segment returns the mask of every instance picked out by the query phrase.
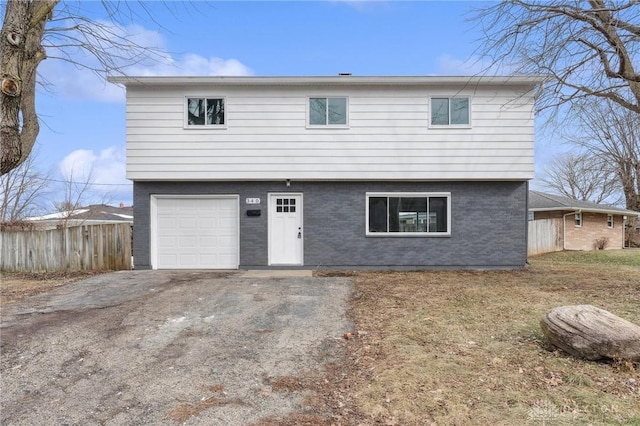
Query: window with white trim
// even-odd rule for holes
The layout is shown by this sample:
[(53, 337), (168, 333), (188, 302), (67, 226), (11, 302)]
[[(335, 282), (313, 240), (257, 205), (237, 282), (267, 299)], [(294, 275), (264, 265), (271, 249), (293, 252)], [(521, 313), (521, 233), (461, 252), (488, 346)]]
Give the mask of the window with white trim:
[(608, 214), (607, 217), (607, 227), (610, 229), (614, 228), (614, 219), (613, 214)]
[(189, 127), (222, 127), (226, 126), (225, 98), (215, 97), (187, 97), (185, 102), (186, 104), (186, 125)]
[(467, 97), (431, 97), (431, 126), (470, 126), (470, 99)]
[(581, 227), (582, 225), (582, 213), (576, 213), (574, 216), (574, 221), (575, 227)]
[(373, 236), (449, 236), (451, 231), (450, 208), (450, 193), (366, 193), (366, 200), (367, 227), (366, 234)]
[(346, 97), (308, 97), (308, 125), (313, 127), (318, 126), (335, 126), (344, 127), (348, 125), (348, 101)]

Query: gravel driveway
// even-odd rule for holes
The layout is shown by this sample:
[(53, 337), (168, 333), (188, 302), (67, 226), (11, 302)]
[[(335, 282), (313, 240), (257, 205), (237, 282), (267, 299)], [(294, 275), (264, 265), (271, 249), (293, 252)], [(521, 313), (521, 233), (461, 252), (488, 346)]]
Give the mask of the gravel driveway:
[(344, 356), (344, 332), (353, 328), (344, 315), (352, 288), (351, 279), (342, 277), (318, 278), (306, 276), (262, 277), (239, 272), (121, 271), (97, 276), (3, 307), (1, 318), (1, 424), (129, 425), (134, 424), (244, 425), (287, 416), (308, 409), (303, 402), (309, 391), (295, 385), (298, 377), (321, 377), (324, 367)]

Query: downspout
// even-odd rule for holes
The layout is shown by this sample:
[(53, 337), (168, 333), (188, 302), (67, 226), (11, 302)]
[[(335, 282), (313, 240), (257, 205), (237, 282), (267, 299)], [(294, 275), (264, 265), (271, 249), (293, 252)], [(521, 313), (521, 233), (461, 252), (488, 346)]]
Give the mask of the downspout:
[(571, 212), (563, 215), (563, 251), (566, 250), (566, 217), (570, 215), (574, 215), (583, 212), (580, 210), (576, 210), (578, 211)]
[(525, 260), (525, 264), (529, 264), (529, 248), (528, 230), (530, 225), (529, 222), (529, 181), (526, 181), (525, 186), (526, 184), (526, 194), (527, 194), (525, 202), (525, 210), (526, 214), (525, 221), (525, 243), (526, 251)]

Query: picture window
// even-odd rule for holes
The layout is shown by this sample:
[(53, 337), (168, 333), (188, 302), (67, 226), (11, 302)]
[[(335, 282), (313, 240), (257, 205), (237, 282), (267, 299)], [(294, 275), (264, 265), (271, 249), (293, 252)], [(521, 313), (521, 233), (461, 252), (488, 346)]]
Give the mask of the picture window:
[(367, 194), (367, 235), (425, 236), (450, 234), (450, 193), (402, 193), (400, 194)]

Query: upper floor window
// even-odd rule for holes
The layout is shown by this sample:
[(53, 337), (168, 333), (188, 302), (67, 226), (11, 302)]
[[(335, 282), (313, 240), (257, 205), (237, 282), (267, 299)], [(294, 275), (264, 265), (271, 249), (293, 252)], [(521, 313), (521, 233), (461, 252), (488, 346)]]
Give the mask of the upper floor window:
[(431, 126), (468, 126), (470, 123), (470, 115), (469, 98), (465, 97), (433, 97), (431, 100)]
[(614, 218), (612, 214), (608, 214), (607, 217), (607, 227), (611, 229), (612, 228), (614, 228)]
[(367, 193), (367, 227), (366, 234), (373, 236), (446, 236), (450, 235), (450, 193)]
[(186, 99), (187, 119), (187, 126), (223, 126), (226, 124), (225, 108), (225, 98), (212, 98), (204, 97), (200, 98), (190, 97)]
[(308, 122), (309, 126), (347, 126), (348, 122), (347, 106), (348, 102), (346, 97), (310, 97), (308, 105)]

